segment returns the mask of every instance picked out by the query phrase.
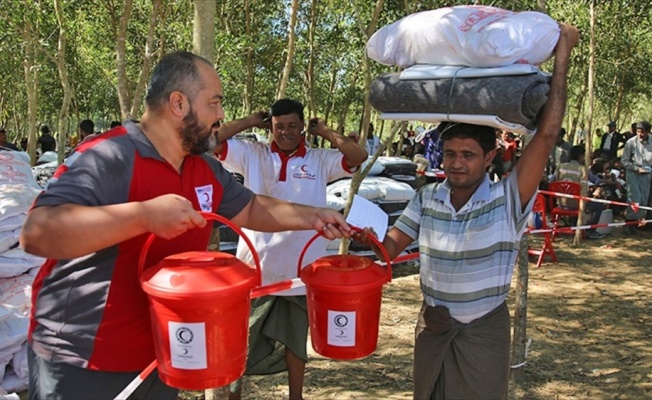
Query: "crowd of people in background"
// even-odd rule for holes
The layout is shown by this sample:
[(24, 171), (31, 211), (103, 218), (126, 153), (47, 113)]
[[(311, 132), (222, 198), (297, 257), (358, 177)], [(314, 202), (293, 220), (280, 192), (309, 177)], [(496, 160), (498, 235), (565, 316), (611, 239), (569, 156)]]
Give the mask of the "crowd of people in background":
[[(550, 155), (546, 170), (540, 182), (540, 189), (546, 190), (551, 181), (571, 181), (584, 185), (586, 197), (604, 199), (622, 203), (636, 203), (641, 206), (652, 206), (652, 198), (650, 188), (652, 157), (652, 146), (648, 140), (651, 125), (646, 121), (632, 123), (626, 133), (618, 132), (616, 121), (609, 121), (604, 132), (596, 129), (596, 137), (592, 138), (593, 149), (589, 154), (586, 145), (588, 136), (583, 122), (568, 141), (566, 129), (561, 128), (554, 148)], [(421, 171), (441, 170), (442, 157), (440, 133), (437, 126), (427, 128), (419, 127), (414, 130), (410, 127), (404, 134), (402, 151), (394, 153), (413, 160)], [(509, 175), (521, 156), (525, 144), (529, 138), (506, 130), (496, 129), (496, 152), (492, 164), (488, 170), (491, 180), (495, 182)], [(594, 225), (599, 223), (602, 212), (610, 208), (614, 219), (624, 219), (628, 224), (625, 229), (625, 234), (635, 234), (639, 229), (643, 229), (644, 222), (637, 226), (636, 221), (645, 221), (647, 211), (621, 205), (606, 205), (602, 203), (587, 201), (585, 208), (587, 214), (584, 220), (587, 225)], [(603, 238), (605, 234), (597, 233), (595, 229), (587, 229), (585, 237), (593, 239)], [(579, 201), (559, 201), (566, 207), (577, 209)], [(570, 225), (576, 224), (577, 220), (572, 218), (567, 221)], [(590, 157), (589, 168), (585, 163), (587, 155)], [(396, 152), (399, 141), (393, 144)]]
[[(39, 133), (36, 142), (37, 142), (35, 151), (37, 159), (36, 165), (56, 160), (56, 154), (58, 147), (57, 140), (50, 130), (49, 126), (45, 124), (41, 124), (38, 129)], [(86, 119), (79, 122), (77, 134), (69, 136), (66, 140), (66, 148), (64, 152), (66, 156), (80, 144), (85, 140), (98, 135), (117, 126), (122, 124), (118, 121), (111, 121), (109, 129), (96, 129), (95, 123), (91, 119)], [(0, 151), (19, 151), (28, 152), (28, 138), (24, 137), (16, 138), (14, 143), (8, 140), (8, 135), (5, 127), (0, 127)]]
[[(579, 127), (571, 139), (567, 140), (567, 129), (561, 128), (539, 188), (546, 190), (549, 182), (556, 180), (570, 180), (586, 186), (587, 196), (625, 203), (634, 202), (644, 206), (652, 205), (650, 186), (652, 159), (652, 147), (647, 139), (650, 131), (650, 124), (645, 121), (632, 123), (626, 133), (618, 132), (616, 121), (608, 121), (604, 134), (598, 127), (592, 141), (593, 149), (590, 155), (589, 169), (585, 168), (587, 134), (584, 123), (580, 123)], [(435, 126), (414, 128), (410, 126), (392, 146), (393, 154), (410, 159), (418, 165), (418, 173), (422, 174), (426, 171), (440, 170), (443, 156), (439, 130)], [(496, 129), (496, 154), (488, 172), (492, 181), (497, 181), (508, 175), (518, 161), (527, 138), (510, 131)], [(37, 165), (56, 160), (57, 141), (46, 124), (39, 127), (36, 150)], [(108, 129), (98, 129), (92, 120), (86, 119), (79, 123), (77, 133), (68, 138), (66, 155), (82, 143), (122, 123), (113, 120)], [(610, 205), (614, 218), (623, 218), (629, 222), (645, 220), (646, 212), (619, 205)], [(9, 141), (6, 129), (0, 127), (0, 151), (27, 151), (29, 140), (25, 137), (16, 139), (16, 143)], [(374, 126), (370, 123), (367, 131), (366, 150), (372, 156), (381, 146), (381, 140), (374, 132)], [(601, 213), (605, 208), (603, 204), (587, 202), (587, 224), (592, 225), (598, 223)], [(634, 234), (639, 228), (633, 223), (626, 227), (626, 233)], [(600, 238), (604, 236), (591, 229), (585, 237)], [(359, 134), (354, 131), (347, 135), (359, 143)], [(577, 207), (577, 202), (570, 202), (570, 207)]]

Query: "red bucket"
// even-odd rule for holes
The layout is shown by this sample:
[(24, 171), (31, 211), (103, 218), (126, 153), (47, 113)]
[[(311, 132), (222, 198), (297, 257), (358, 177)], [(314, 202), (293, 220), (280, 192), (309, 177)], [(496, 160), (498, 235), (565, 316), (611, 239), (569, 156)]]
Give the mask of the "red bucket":
[(140, 255), (139, 266), (140, 284), (149, 297), (150, 312), (159, 376), (167, 385), (181, 389), (196, 390), (225, 386), (243, 375), (246, 364), (251, 290), (261, 282), (259, 258), (248, 238), (228, 220), (214, 214), (201, 213), (208, 219), (217, 220), (229, 226), (243, 238), (252, 252), (257, 269), (253, 269), (230, 254), (218, 252), (189, 252), (168, 256), (155, 266), (143, 272), (147, 252), (155, 236), (151, 235), (146, 242)]
[(336, 255), (319, 258), (301, 270), (303, 258), (308, 246), (321, 234), (316, 234), (306, 245), (299, 259), (298, 272), (306, 287), (307, 304), (312, 346), (317, 353), (329, 358), (346, 360), (363, 358), (373, 353), (377, 345), (383, 284), (391, 281), (391, 263), (384, 247), (375, 238), (371, 237), (379, 246), (387, 263), (387, 269), (365, 257), (353, 255)]

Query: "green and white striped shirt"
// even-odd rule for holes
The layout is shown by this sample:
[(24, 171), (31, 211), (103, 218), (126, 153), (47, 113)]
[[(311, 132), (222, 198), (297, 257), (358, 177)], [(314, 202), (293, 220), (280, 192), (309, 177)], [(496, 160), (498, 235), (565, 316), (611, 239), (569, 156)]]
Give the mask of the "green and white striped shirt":
[(520, 240), (525, 230), (527, 219), (533, 205), (534, 195), (522, 212), (517, 184), (516, 171), (497, 183), (491, 183), (487, 176), (468, 202), (457, 212), (450, 202), (450, 188), (448, 181), (425, 186), (416, 194), (394, 226), (414, 239), (418, 239), (420, 255), (420, 269), (421, 287), (427, 304), (431, 306), (439, 305), (448, 307), (452, 317), (463, 323), (468, 323), (488, 313), (503, 303), (508, 294)]

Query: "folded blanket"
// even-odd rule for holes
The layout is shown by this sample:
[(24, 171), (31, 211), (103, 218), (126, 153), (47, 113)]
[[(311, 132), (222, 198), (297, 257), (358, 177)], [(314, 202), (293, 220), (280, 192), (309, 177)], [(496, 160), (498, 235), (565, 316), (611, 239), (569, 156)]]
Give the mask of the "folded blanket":
[(526, 128), (522, 125), (504, 121), (494, 115), (466, 114), (453, 114), (431, 113), (380, 113), (379, 118), (383, 120), (410, 121), (417, 121), (437, 124), (443, 121), (447, 121), (494, 127), (495, 129), (504, 130), (528, 136), (535, 134), (535, 130)]
[(534, 129), (537, 115), (547, 100), (550, 76), (538, 73), (523, 75), (474, 78), (459, 78), (412, 80), (400, 80), (400, 73), (389, 73), (378, 76), (372, 83), (369, 98), (372, 107), (384, 113), (409, 113), (493, 115), (506, 122), (523, 125), (528, 129)]

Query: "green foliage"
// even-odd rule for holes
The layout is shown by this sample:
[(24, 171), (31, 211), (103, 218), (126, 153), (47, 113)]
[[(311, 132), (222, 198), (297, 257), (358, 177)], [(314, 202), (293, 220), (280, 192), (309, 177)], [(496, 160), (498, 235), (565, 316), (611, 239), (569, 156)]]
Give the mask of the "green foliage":
[[(322, 0), (317, 3), (314, 55), (309, 48), (310, 1), (300, 2), (296, 32), (296, 51), (286, 95), (308, 103), (307, 74), (310, 56), (314, 56), (314, 87), (317, 113), (321, 116), (329, 112), (329, 122), (335, 123), (340, 115), (347, 114), (345, 130), (358, 129), (365, 101), (362, 70), (366, 43), (351, 2), (346, 0)], [(273, 102), (286, 57), (290, 0), (271, 2), (263, 0), (248, 0), (250, 33), (247, 33), (243, 0), (225, 0), (218, 3), (215, 34), (216, 64), (222, 77), (226, 96), (225, 107), (228, 119), (242, 117), (247, 111), (244, 98), (249, 78), (253, 89), (251, 109), (266, 109)], [(652, 54), (652, 38), (649, 31), (652, 6), (648, 0), (596, 1), (596, 110), (600, 125), (608, 119), (649, 118), (651, 113), (652, 79), (648, 72), (648, 64)], [(62, 99), (62, 91), (53, 57), (56, 53), (58, 30), (51, 1), (4, 0), (0, 21), (6, 29), (0, 35), (0, 123), (19, 136), (25, 135), (27, 108), (24, 66), (25, 29), (38, 46), (34, 69), (38, 74), (38, 120), (54, 127)], [(66, 59), (74, 95), (71, 113), (73, 127), (79, 119), (89, 118), (107, 123), (120, 115), (117, 95), (116, 50), (116, 33), (124, 2), (119, 0), (68, 0), (63, 2), (69, 28)], [(577, 25), (582, 33), (582, 41), (573, 56), (569, 93), (569, 104), (587, 100), (584, 95), (589, 56), (589, 0), (547, 0), (547, 10), (554, 19)], [(164, 1), (156, 26), (154, 49), (157, 58), (176, 49), (192, 49), (193, 4), (191, 0)], [(151, 0), (135, 0), (127, 31), (127, 87), (133, 93), (142, 65), (148, 22), (152, 9)], [(418, 1), (386, 0), (378, 22), (379, 27), (392, 23), (410, 13), (446, 6), (470, 4), (470, 1), (422, 0)], [(536, 10), (537, 0), (483, 0), (474, 3), (516, 10)], [(368, 24), (375, 2), (357, 1), (362, 24)], [(393, 69), (371, 61), (369, 65), (372, 77)], [(252, 76), (248, 75), (247, 54), (251, 54)]]

